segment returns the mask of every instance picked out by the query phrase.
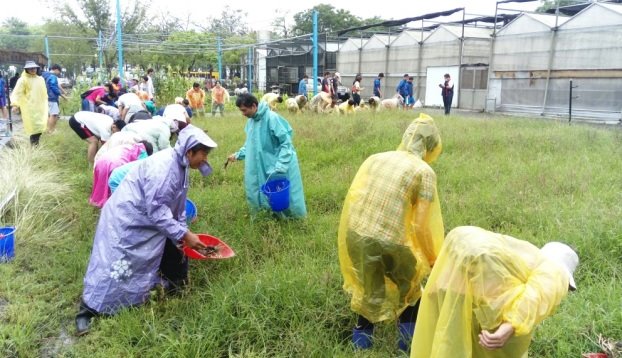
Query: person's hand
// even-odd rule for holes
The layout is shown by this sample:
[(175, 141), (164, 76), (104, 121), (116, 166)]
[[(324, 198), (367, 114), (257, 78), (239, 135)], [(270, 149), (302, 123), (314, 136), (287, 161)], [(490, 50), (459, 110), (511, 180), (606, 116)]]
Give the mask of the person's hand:
[(184, 243), (186, 246), (196, 250), (203, 249), (205, 249), (207, 246), (200, 241), (199, 237), (195, 234), (189, 231), (184, 234), (184, 235), (182, 239)]
[(480, 345), (487, 349), (492, 350), (502, 348), (506, 343), (514, 334), (514, 329), (511, 324), (506, 322), (500, 325), (498, 329), (493, 333), (483, 329), (479, 335), (479, 341)]
[(237, 161), (237, 159), (235, 153), (234, 153), (230, 155), (227, 159), (228, 162), (233, 162)]

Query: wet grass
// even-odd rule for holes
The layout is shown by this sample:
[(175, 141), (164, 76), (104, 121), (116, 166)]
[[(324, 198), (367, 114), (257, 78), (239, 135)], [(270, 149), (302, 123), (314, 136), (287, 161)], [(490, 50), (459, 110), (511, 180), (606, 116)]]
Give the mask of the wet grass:
[[(56, 215), (70, 222), (63, 234), (40, 241), (18, 236), (16, 261), (0, 266), (0, 356), (15, 357), (55, 356), (158, 357), (351, 357), (385, 357), (398, 355), (396, 349), (397, 334), (394, 323), (379, 325), (375, 348), (369, 352), (354, 352), (349, 343), (349, 333), (355, 321), (346, 296), (342, 291), (336, 244), (336, 233), (343, 198), (360, 164), (369, 154), (396, 149), (403, 131), (416, 114), (398, 112), (349, 116), (285, 115), (295, 129), (294, 141), (300, 160), (309, 215), (305, 221), (275, 221), (267, 214), (250, 219), (243, 191), (243, 163), (236, 163), (223, 170), (224, 159), (243, 144), (245, 118), (231, 111), (223, 118), (198, 118), (194, 123), (206, 129), (220, 146), (209, 156), (216, 172), (206, 179), (193, 172), (189, 196), (198, 206), (199, 220), (190, 227), (194, 232), (207, 232), (222, 238), (238, 252), (234, 260), (191, 263), (191, 286), (182, 297), (155, 300), (139, 308), (125, 310), (115, 317), (97, 320), (89, 336), (71, 341), (62, 332), (74, 333), (73, 320), (92, 243), (98, 212), (87, 204), (92, 177), (86, 158), (86, 145), (62, 122), (57, 135), (42, 137), (42, 149), (52, 153), (46, 165), (61, 171), (61, 181), (71, 187)], [(461, 225), (477, 225), (541, 245), (550, 240), (565, 241), (576, 248), (582, 261), (576, 274), (579, 290), (564, 300), (557, 313), (538, 328), (529, 355), (535, 357), (578, 357), (583, 352), (599, 350), (592, 342), (598, 334), (622, 340), (622, 220), (622, 160), (622, 134), (620, 130), (521, 118), (442, 116), (432, 110), (442, 133), (444, 152), (433, 166), (437, 174), (446, 231)]]

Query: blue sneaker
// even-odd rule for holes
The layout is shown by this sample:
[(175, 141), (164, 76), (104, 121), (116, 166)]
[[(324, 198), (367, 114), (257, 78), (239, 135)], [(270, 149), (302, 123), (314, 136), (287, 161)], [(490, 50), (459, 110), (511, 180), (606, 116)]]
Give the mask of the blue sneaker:
[(398, 349), (404, 352), (409, 353), (412, 342), (415, 326), (415, 322), (407, 322), (405, 323), (399, 323), (398, 326), (399, 339), (398, 344)]
[(373, 328), (365, 329), (360, 329), (354, 328), (353, 331), (352, 341), (356, 349), (362, 349), (362, 350), (371, 348), (373, 344), (372, 340), (373, 332)]

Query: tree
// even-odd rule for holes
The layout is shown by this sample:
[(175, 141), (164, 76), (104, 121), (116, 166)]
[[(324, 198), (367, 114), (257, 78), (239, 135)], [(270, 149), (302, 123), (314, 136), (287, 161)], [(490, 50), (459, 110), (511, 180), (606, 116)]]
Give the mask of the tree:
[(586, 1), (584, 0), (542, 0), (542, 5), (536, 9), (536, 12), (540, 12), (543, 13), (548, 11), (546, 10), (555, 9), (557, 6), (557, 2), (559, 1), (559, 5), (560, 7), (572, 5), (585, 3)]
[[(75, 24), (83, 30), (86, 35), (98, 36), (98, 32), (111, 33), (115, 30), (116, 18), (112, 11), (112, 0), (75, 0), (78, 6), (79, 11), (75, 10), (70, 3), (66, 2), (57, 9), (62, 19), (66, 24), (71, 25)], [(147, 7), (135, 0), (122, 10), (121, 18), (122, 30), (124, 34), (134, 33), (142, 29), (147, 22)], [(110, 69), (116, 55), (116, 49), (111, 49), (104, 52), (104, 59), (108, 68)]]
[(318, 28), (318, 32), (335, 32), (335, 31), (351, 27), (360, 26), (363, 20), (346, 10), (334, 8), (332, 5), (324, 4), (319, 4), (310, 9), (294, 14), (294, 24), (293, 31), (295, 35), (301, 35), (311, 33), (313, 29), (312, 15), (314, 10), (318, 10), (318, 17), (319, 21)]
[(277, 17), (274, 18), (271, 24), (273, 28), (271, 32), (272, 37), (277, 38), (288, 38), (291, 34), (292, 30), (292, 26), (287, 26), (287, 19), (288, 11), (283, 12), (279, 9), (276, 10)]
[(98, 66), (97, 49), (95, 41), (90, 39), (80, 40), (74, 38), (67, 39), (52, 37), (54, 35), (60, 35), (68, 37), (84, 37), (82, 28), (76, 25), (67, 24), (61, 21), (49, 21), (42, 25), (33, 29), (33, 33), (50, 36), (49, 42), (51, 62), (60, 64), (67, 69), (70, 74), (79, 73), (84, 65), (93, 65)]
[(217, 34), (222, 37), (229, 37), (235, 35), (245, 35), (249, 33), (249, 31), (246, 20), (247, 14), (240, 9), (233, 9), (228, 5), (226, 5), (220, 16), (215, 18), (209, 17), (206, 21), (210, 26), (204, 26), (201, 24), (194, 24), (199, 28), (207, 32)]
[(31, 44), (31, 40), (29, 38), (20, 36), (18, 35), (30, 35), (31, 32), (26, 23), (15, 17), (12, 17), (5, 20), (2, 24), (2, 28), (0, 31), (0, 48), (19, 50), (23, 51), (28, 50)]

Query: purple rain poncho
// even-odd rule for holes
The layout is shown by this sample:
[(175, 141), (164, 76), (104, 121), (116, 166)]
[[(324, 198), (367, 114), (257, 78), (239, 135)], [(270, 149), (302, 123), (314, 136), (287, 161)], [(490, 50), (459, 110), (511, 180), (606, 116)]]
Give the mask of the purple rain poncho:
[[(83, 300), (91, 309), (99, 313), (113, 314), (121, 308), (145, 303), (149, 296), (149, 291), (163, 280), (158, 271), (167, 237), (178, 244), (188, 230), (185, 219), (185, 203), (189, 182), (189, 166), (186, 154), (189, 149), (200, 143), (213, 147), (217, 146), (203, 131), (196, 127), (190, 125), (181, 131), (175, 147), (161, 151), (142, 161), (135, 169), (130, 172), (104, 206), (97, 227), (92, 252), (84, 281)], [(206, 162), (199, 169), (204, 176), (209, 175), (211, 169)]]

